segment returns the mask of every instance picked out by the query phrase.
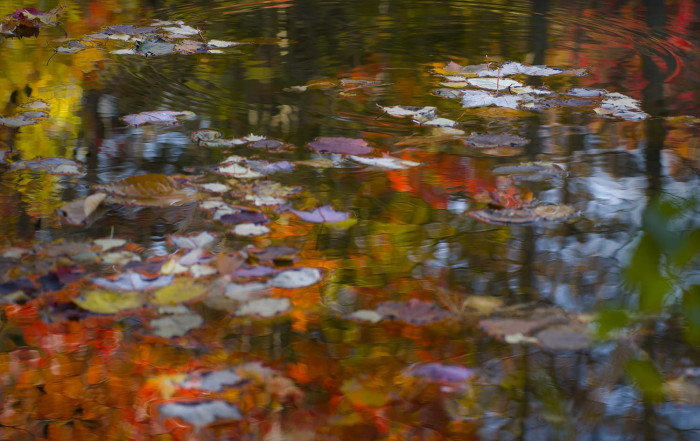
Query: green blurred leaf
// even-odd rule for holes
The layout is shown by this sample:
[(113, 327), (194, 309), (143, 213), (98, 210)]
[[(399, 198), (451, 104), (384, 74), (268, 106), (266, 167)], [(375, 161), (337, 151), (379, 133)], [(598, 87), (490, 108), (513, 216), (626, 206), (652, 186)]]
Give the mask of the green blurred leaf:
[(654, 402), (660, 402), (664, 401), (664, 380), (661, 374), (650, 361), (632, 360), (627, 365), (625, 370), (635, 384), (641, 391), (645, 401)]
[(620, 310), (604, 310), (597, 315), (596, 322), (598, 326), (597, 332), (597, 336), (604, 339), (608, 337), (610, 332), (626, 327), (629, 324), (630, 318), (627, 312)]
[(688, 341), (692, 344), (700, 344), (700, 285), (692, 285), (689, 289), (684, 291), (683, 296), (683, 315), (685, 319), (685, 331)]

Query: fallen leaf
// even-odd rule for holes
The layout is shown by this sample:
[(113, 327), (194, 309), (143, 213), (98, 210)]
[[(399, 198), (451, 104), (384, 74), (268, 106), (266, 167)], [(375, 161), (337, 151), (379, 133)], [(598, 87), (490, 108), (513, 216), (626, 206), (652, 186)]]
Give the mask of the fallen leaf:
[(205, 294), (206, 290), (204, 286), (191, 280), (186, 280), (184, 281), (179, 281), (163, 288), (158, 289), (153, 295), (154, 297), (154, 303), (162, 305), (173, 305), (185, 302), (201, 296)]
[(234, 234), (242, 236), (258, 236), (266, 234), (272, 231), (267, 226), (258, 224), (248, 223), (243, 223), (235, 226), (232, 231)]
[(540, 326), (541, 326), (541, 322), (533, 320), (509, 318), (499, 318), (497, 319), (484, 319), (479, 321), (479, 327), (493, 337), (504, 338), (509, 335), (522, 334), (524, 335), (529, 333)]
[(163, 124), (172, 125), (179, 124), (178, 119), (186, 119), (194, 116), (194, 112), (184, 111), (175, 111), (159, 110), (157, 111), (148, 111), (136, 114), (127, 115), (121, 118), (125, 122), (133, 127), (137, 127), (148, 123), (153, 124)]
[(396, 320), (400, 320), (415, 325), (424, 325), (440, 321), (447, 318), (451, 315), (433, 302), (426, 302), (416, 299), (411, 299), (407, 302), (397, 301), (389, 301), (380, 303), (376, 310), (382, 317)]
[(498, 76), (499, 73), (502, 76), (516, 75), (519, 74), (533, 76), (547, 76), (564, 73), (563, 69), (556, 68), (552, 68), (545, 66), (530, 66), (522, 64), (518, 62), (512, 62), (510, 61), (503, 64), (500, 69), (488, 69), (478, 72), (478, 76)]
[(191, 425), (197, 430), (201, 428), (222, 420), (242, 420), (242, 415), (236, 406), (225, 401), (219, 400), (210, 400), (208, 401), (194, 401), (172, 402), (160, 405), (159, 410), (161, 417), (172, 418), (177, 418)]
[(495, 225), (521, 225), (530, 224), (536, 222), (539, 218), (533, 210), (529, 209), (504, 208), (502, 209), (485, 209), (469, 212), (469, 216), (484, 222)]
[(373, 323), (377, 323), (383, 319), (383, 316), (377, 312), (373, 310), (358, 310), (347, 315), (347, 318), (353, 320), (365, 321)]
[(310, 211), (289, 210), (292, 212), (303, 220), (308, 222), (317, 223), (332, 223), (345, 221), (350, 217), (348, 213), (336, 211), (329, 205), (325, 205)]
[(41, 171), (49, 174), (70, 176), (81, 175), (85, 174), (85, 168), (83, 164), (66, 158), (44, 158), (40, 159), (23, 161), (18, 161), (11, 164), (10, 168), (14, 170), (24, 170)]
[(467, 80), (470, 86), (491, 90), (504, 90), (510, 87), (521, 87), (524, 85), (517, 81), (505, 78), (471, 78)]
[(231, 41), (215, 40), (211, 40), (206, 43), (210, 46), (220, 48), (226, 48), (244, 44), (244, 43), (235, 42)]
[(491, 106), (491, 105), (513, 109), (517, 109), (519, 102), (522, 101), (527, 94), (517, 95), (503, 95), (495, 96), (489, 92), (478, 90), (466, 90), (468, 91), (463, 91), (461, 95), (463, 107), (467, 108)]
[(217, 235), (204, 231), (197, 234), (188, 236), (184, 236), (172, 235), (168, 236), (168, 240), (174, 245), (180, 248), (189, 249), (203, 248), (213, 244), (217, 237)]
[(138, 291), (159, 288), (169, 285), (173, 282), (173, 276), (163, 276), (150, 278), (134, 272), (127, 272), (117, 276), (116, 278), (108, 278), (100, 277), (92, 279), (92, 282), (104, 288), (123, 291)]
[(534, 208), (534, 212), (540, 217), (546, 220), (551, 221), (562, 220), (567, 219), (575, 215), (576, 209), (568, 205), (561, 204), (557, 205), (551, 204), (545, 205), (539, 205)]
[(320, 153), (334, 153), (343, 154), (358, 155), (370, 153), (373, 149), (364, 140), (360, 139), (337, 137), (321, 137), (308, 144), (309, 146)]
[(95, 188), (114, 197), (114, 201), (118, 203), (153, 206), (163, 206), (180, 205), (197, 201), (197, 195), (193, 190), (182, 186), (173, 179), (165, 175), (159, 174), (144, 174), (129, 177), (112, 183), (96, 185)]
[(191, 139), (199, 145), (207, 147), (231, 147), (239, 143), (234, 139), (223, 139), (220, 131), (209, 129), (201, 129), (191, 133)]
[(125, 245), (127, 242), (126, 240), (122, 239), (104, 238), (106, 239), (96, 239), (92, 242), (98, 246), (103, 250), (101, 251), (107, 251), (111, 249), (120, 247)]
[(145, 295), (138, 292), (134, 292), (116, 293), (111, 291), (97, 290), (85, 292), (79, 297), (73, 298), (73, 302), (82, 308), (91, 312), (102, 314), (115, 314), (123, 310), (139, 308), (145, 304)]
[(427, 120), (435, 118), (437, 114), (437, 108), (430, 106), (423, 107), (409, 106), (400, 106), (390, 106), (386, 107), (378, 106), (387, 114), (397, 117), (407, 117), (407, 116), (418, 119), (427, 119)]
[(537, 333), (536, 337), (544, 348), (556, 351), (578, 351), (589, 348), (592, 344), (592, 339), (588, 334), (584, 326), (576, 325), (570, 325), (566, 326), (557, 326), (548, 328)]
[(482, 148), (492, 148), (505, 146), (512, 147), (521, 147), (526, 145), (530, 142), (528, 139), (512, 134), (505, 133), (499, 134), (477, 133), (473, 133), (462, 141), (471, 147)]
[(474, 370), (466, 367), (455, 365), (447, 365), (440, 363), (435, 362), (431, 363), (421, 363), (415, 364), (404, 370), (403, 374), (407, 376), (423, 378), (431, 381), (445, 383), (457, 383), (464, 382), (472, 378), (475, 374)]
[(244, 304), (236, 311), (236, 315), (254, 315), (267, 318), (268, 317), (272, 317), (287, 311), (291, 308), (291, 304), (288, 298), (264, 298), (250, 301)]
[(320, 281), (322, 277), (322, 274), (320, 270), (316, 268), (295, 268), (281, 271), (269, 281), (270, 285), (275, 287), (292, 289), (310, 286)]
[(387, 156), (381, 157), (364, 157), (352, 155), (348, 158), (362, 164), (380, 167), (390, 170), (400, 170), (418, 166), (422, 163), (415, 162)]
[(283, 261), (285, 262), (294, 260), (296, 255), (299, 251), (298, 249), (286, 246), (271, 246), (261, 250), (251, 249), (247, 251), (260, 261), (264, 262), (267, 261), (271, 261), (278, 262)]
[(210, 372), (197, 372), (190, 374), (183, 380), (179, 384), (181, 388), (201, 390), (212, 392), (220, 392), (225, 388), (235, 386), (244, 381), (244, 378), (236, 373), (229, 369)]
[(160, 318), (151, 320), (149, 324), (153, 329), (153, 333), (164, 338), (182, 337), (190, 331), (190, 330), (198, 328), (204, 324), (204, 319), (198, 314), (190, 311), (185, 313), (172, 314), (164, 316)]
[(78, 199), (67, 203), (60, 207), (58, 210), (61, 216), (63, 216), (68, 223), (76, 225), (84, 225), (87, 219), (105, 199), (107, 195), (104, 193), (96, 193), (85, 198)]
[(102, 263), (109, 265), (125, 265), (130, 262), (135, 261), (141, 261), (141, 257), (134, 253), (130, 251), (119, 251), (117, 252), (113, 252), (107, 253), (102, 256)]

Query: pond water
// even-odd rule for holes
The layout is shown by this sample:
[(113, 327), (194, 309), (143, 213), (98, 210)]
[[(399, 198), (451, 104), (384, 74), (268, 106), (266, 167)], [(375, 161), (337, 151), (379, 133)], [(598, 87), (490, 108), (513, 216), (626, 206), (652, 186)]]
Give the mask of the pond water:
[(700, 225), (698, 117), (698, 4), (691, 0), (630, 2), (534, 1), (316, 1), (272, 0), (245, 2), (75, 1), (50, 14), (54, 0), (31, 4), (0, 0), (0, 33), (0, 246), (0, 440), (700, 440)]

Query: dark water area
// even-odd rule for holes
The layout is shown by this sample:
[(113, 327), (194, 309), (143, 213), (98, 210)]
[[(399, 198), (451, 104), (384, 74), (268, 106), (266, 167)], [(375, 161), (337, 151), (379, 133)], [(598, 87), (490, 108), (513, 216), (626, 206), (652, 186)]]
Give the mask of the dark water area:
[[(179, 2), (106, 0), (69, 2), (57, 17), (25, 18), (22, 39), (12, 33), (8, 16), (0, 25), (0, 440), (582, 440), (700, 440), (700, 160), (698, 94), (700, 5), (692, 1), (329, 1)], [(187, 111), (172, 124), (127, 124), (123, 117), (150, 111)], [(52, 1), (29, 4), (0, 0), (0, 17), (28, 7), (46, 12), (59, 5)], [(505, 74), (508, 61), (560, 69), (554, 74)], [(480, 99), (516, 100), (516, 105), (467, 105), (466, 95), (491, 87)], [(391, 106), (435, 107), (430, 115), (392, 116)], [(216, 130), (230, 145), (218, 147), (196, 139), (200, 130)], [(329, 136), (341, 151), (327, 154), (313, 143)], [(154, 26), (153, 32), (139, 34), (114, 25)], [(72, 160), (49, 167), (42, 157)], [(578, 87), (594, 95), (571, 95)], [(216, 41), (242, 43), (222, 48)]]

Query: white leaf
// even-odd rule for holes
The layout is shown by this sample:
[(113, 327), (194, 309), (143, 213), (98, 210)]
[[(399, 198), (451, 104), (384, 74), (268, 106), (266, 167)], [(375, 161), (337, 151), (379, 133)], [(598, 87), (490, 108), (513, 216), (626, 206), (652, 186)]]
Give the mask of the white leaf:
[(196, 264), (189, 267), (189, 271), (192, 276), (196, 278), (208, 276), (217, 273), (217, 269), (209, 265)]
[(239, 410), (233, 405), (225, 401), (219, 400), (211, 400), (213, 401), (193, 402), (184, 402), (180, 403), (176, 402), (168, 403), (161, 405), (159, 409), (160, 413), (164, 416), (178, 418), (192, 425), (198, 429), (208, 425), (220, 419), (240, 420), (242, 416)]
[(225, 292), (225, 296), (233, 300), (242, 301), (248, 301), (255, 297), (265, 294), (269, 289), (269, 285), (266, 283), (250, 283), (244, 284), (230, 283), (226, 285)]
[(395, 106), (385, 107), (379, 106), (384, 112), (392, 116), (401, 117), (409, 116), (430, 119), (435, 117), (437, 109), (431, 106), (422, 107), (404, 106)]
[(161, 29), (165, 32), (168, 32), (173, 34), (182, 35), (197, 35), (200, 31), (187, 25), (181, 25), (177, 27), (168, 27)]
[(346, 317), (357, 320), (366, 321), (373, 323), (377, 323), (382, 320), (383, 316), (373, 310), (357, 310)]
[(363, 164), (376, 166), (392, 170), (396, 170), (405, 169), (421, 165), (420, 163), (400, 159), (392, 157), (380, 157), (376, 158), (351, 155), (348, 157), (352, 160)]
[(207, 44), (210, 46), (221, 48), (225, 48), (235, 46), (243, 43), (241, 43), (229, 41), (215, 40), (210, 40)]
[(236, 225), (233, 229), (233, 233), (238, 235), (245, 236), (257, 236), (266, 234), (271, 231), (267, 226), (250, 223), (244, 223)]
[(242, 305), (235, 314), (238, 315), (257, 315), (263, 317), (271, 317), (291, 309), (291, 304), (288, 298), (263, 298), (248, 302)]
[(320, 270), (316, 268), (296, 268), (279, 272), (277, 275), (270, 280), (270, 285), (281, 288), (287, 288), (291, 289), (305, 287), (312, 285), (321, 280), (322, 274)]
[(418, 121), (414, 120), (414, 124), (415, 123), (428, 126), (443, 127), (451, 127), (455, 126), (458, 122), (445, 118), (436, 118), (431, 120), (423, 121)]
[(513, 80), (505, 78), (471, 78), (467, 80), (470, 85), (476, 87), (492, 90), (496, 90), (498, 89), (503, 90), (511, 86), (515, 87), (519, 87), (524, 86), (520, 82)]
[(202, 317), (196, 313), (190, 312), (191, 313), (170, 315), (149, 321), (150, 326), (154, 328), (154, 334), (165, 338), (180, 337), (185, 335), (186, 333), (203, 325), (204, 321)]
[(217, 169), (219, 173), (237, 178), (258, 178), (264, 176), (263, 174), (254, 171), (248, 168), (235, 163), (227, 166), (221, 166)]
[(216, 240), (217, 236), (213, 234), (206, 232), (202, 232), (198, 234), (193, 236), (169, 236), (169, 240), (176, 246), (180, 248), (188, 249), (203, 248), (212, 243)]

